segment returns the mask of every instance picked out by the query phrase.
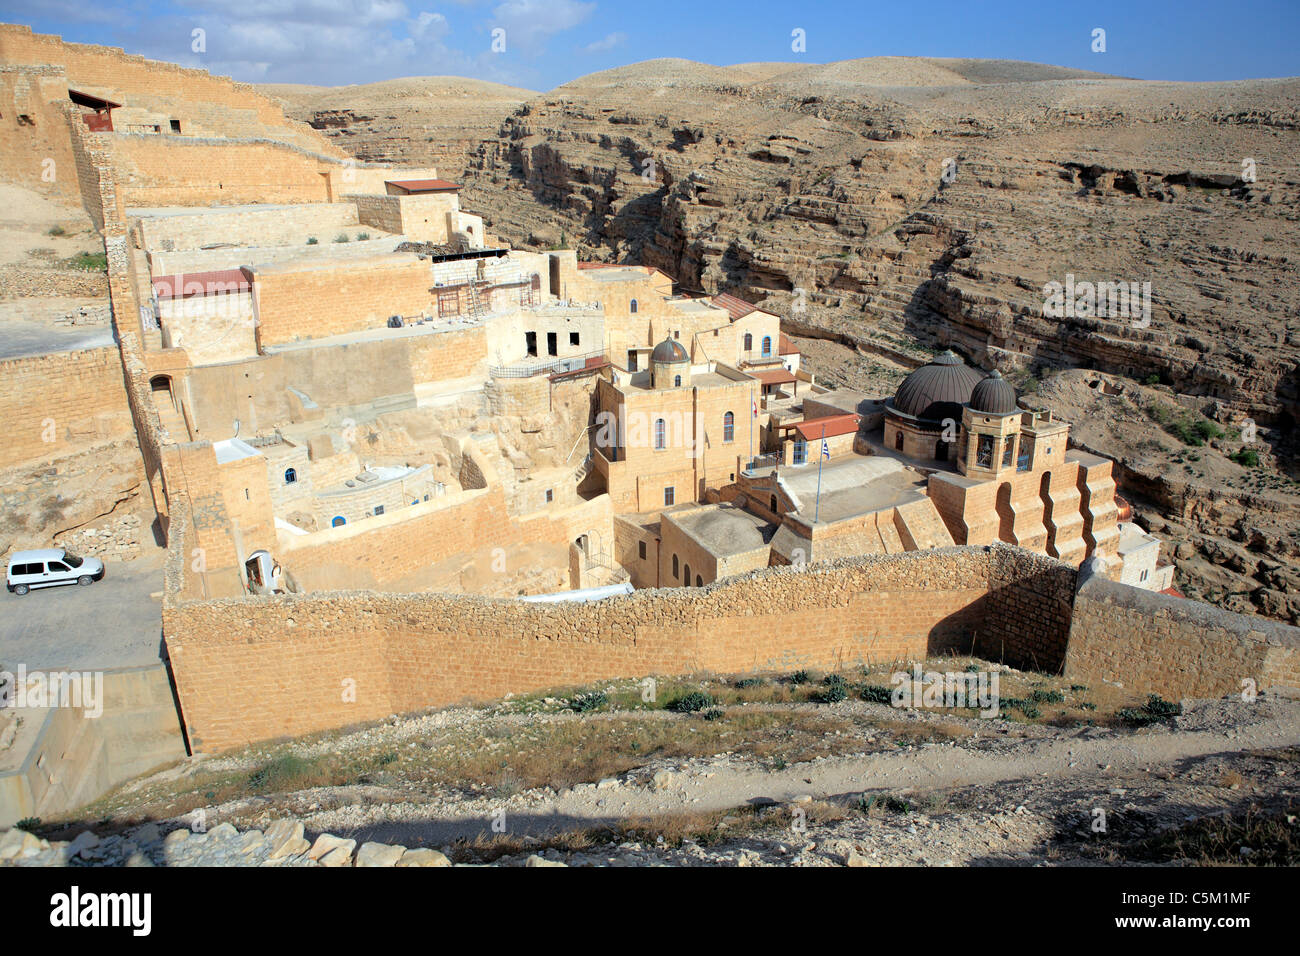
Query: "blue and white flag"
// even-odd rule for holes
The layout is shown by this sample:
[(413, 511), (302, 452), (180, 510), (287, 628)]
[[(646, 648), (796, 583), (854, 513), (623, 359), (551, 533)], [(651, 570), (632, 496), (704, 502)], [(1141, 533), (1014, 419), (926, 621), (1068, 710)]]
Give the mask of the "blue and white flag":
[(828, 459), (831, 457), (828, 446), (824, 438), (821, 443), (821, 454), (823, 459)]

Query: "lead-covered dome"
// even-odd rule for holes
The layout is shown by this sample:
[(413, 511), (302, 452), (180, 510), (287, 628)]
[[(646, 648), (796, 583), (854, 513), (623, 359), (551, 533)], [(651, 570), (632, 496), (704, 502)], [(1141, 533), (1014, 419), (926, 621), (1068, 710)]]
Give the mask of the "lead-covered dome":
[(688, 361), (688, 353), (678, 340), (667, 338), (653, 349), (651, 356), (652, 361), (666, 363), (683, 362)]
[(894, 410), (915, 418), (938, 422), (950, 418), (960, 421), (962, 407), (970, 400), (975, 387), (981, 383), (981, 374), (965, 364), (956, 354), (950, 350), (909, 374), (900, 385), (891, 403)]
[(972, 391), (969, 403), (970, 408), (974, 411), (990, 414), (1007, 414), (1018, 410), (1018, 403), (1015, 389), (996, 370), (978, 383)]

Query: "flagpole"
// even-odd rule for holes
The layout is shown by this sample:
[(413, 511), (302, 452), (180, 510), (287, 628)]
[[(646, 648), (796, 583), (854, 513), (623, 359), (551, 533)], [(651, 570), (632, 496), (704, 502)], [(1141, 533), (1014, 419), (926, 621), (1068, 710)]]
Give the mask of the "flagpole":
[(825, 440), (825, 424), (823, 424), (821, 440), (818, 455), (819, 459), (819, 463), (814, 523), (817, 523), (819, 519), (820, 489), (822, 472), (822, 462), (825, 456), (826, 449)]

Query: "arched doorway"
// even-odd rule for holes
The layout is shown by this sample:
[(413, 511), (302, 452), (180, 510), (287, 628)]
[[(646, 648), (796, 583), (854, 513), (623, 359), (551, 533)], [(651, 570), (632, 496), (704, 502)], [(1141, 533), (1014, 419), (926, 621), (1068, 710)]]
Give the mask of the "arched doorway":
[(150, 388), (156, 407), (161, 410), (166, 409), (173, 411), (177, 411), (170, 376), (164, 375), (156, 375), (150, 379)]

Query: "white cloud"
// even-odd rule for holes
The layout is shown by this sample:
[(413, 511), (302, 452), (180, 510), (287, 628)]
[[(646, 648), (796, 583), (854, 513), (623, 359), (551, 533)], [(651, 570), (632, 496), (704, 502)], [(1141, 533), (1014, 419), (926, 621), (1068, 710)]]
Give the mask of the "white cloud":
[(582, 48), (585, 53), (595, 53), (608, 51), (623, 44), (627, 39), (627, 34), (620, 32), (614, 32), (607, 35), (602, 39), (591, 43)]
[(573, 28), (591, 16), (597, 5), (593, 2), (585, 3), (578, 0), (507, 0), (494, 8), (492, 25), (505, 28), (507, 45), (533, 56), (541, 54), (547, 41), (554, 34)]
[(440, 38), (446, 36), (450, 30), (448, 22), (443, 14), (426, 11), (421, 11), (410, 27), (410, 34), (417, 39), (434, 38)]

